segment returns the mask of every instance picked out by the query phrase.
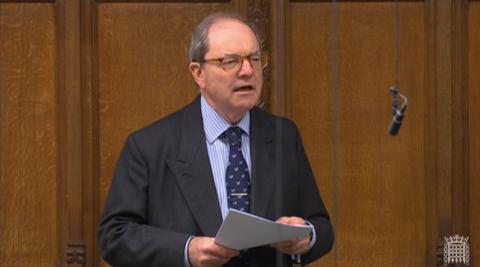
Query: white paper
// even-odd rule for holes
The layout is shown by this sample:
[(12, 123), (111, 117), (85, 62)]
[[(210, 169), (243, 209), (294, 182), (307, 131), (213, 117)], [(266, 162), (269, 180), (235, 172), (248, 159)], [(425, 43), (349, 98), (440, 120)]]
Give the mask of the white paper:
[(230, 209), (224, 221), (216, 235), (215, 242), (223, 246), (239, 250), (245, 249), (258, 246), (265, 245), (296, 238), (302, 238), (310, 234), (311, 228), (307, 226), (288, 225), (274, 222), (251, 214), (239, 211), (234, 209)]

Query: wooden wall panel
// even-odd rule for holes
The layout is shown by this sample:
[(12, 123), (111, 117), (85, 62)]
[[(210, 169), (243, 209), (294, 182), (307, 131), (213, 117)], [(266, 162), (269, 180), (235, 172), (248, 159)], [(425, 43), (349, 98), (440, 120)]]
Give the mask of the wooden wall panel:
[(468, 76), (469, 122), (469, 159), (470, 199), (470, 219), (469, 223), (470, 237), (469, 241), (470, 245), (470, 257), (472, 262), (472, 266), (479, 266), (480, 262), (480, 215), (479, 211), (480, 195), (480, 103), (480, 77), (477, 72), (480, 68), (480, 28), (477, 26), (480, 25), (480, 1), (474, 1), (469, 3), (468, 39), (469, 37), (468, 48)]
[(98, 160), (98, 168), (99, 194), (99, 211), (103, 210), (103, 204), (107, 195), (115, 164), (128, 134), (176, 110), (190, 102), (198, 93), (188, 69), (187, 51), (193, 28), (210, 12), (234, 10), (235, 2), (219, 3), (101, 3), (96, 6), (96, 57), (96, 72), (97, 82), (94, 94), (97, 110), (93, 111), (98, 119), (96, 132)]
[(409, 110), (399, 135), (395, 137), (388, 136), (387, 129), (391, 120), (391, 98), (388, 90), (395, 80), (395, 45), (394, 40), (395, 2), (347, 2), (337, 3), (337, 47), (338, 61), (336, 94), (332, 89), (332, 5), (328, 2), (294, 2), (287, 7), (287, 27), (292, 28), (286, 32), (287, 60), (287, 94), (287, 113), (298, 123), (322, 193), (333, 218), (336, 232), (336, 243), (334, 251), (318, 262), (318, 266), (425, 266), (426, 244), (426, 206), (424, 164), (424, 100), (425, 55), (424, 2), (402, 2), (400, 6), (401, 22), (401, 36), (400, 89), (410, 100)]
[(160, 4), (120, 4), (102, 4), (98, 5), (98, 96), (100, 170), (102, 197), (102, 204), (108, 190), (115, 163), (128, 133), (156, 120), (186, 104), (194, 98), (198, 93), (188, 70), (187, 51), (192, 30), (209, 12), (234, 9), (231, 4), (217, 3), (199, 5), (190, 3)]
[(45, 266), (58, 266), (59, 233), (57, 229), (59, 225), (57, 214), (60, 208), (57, 199), (58, 182), (57, 171), (56, 112), (55, 65), (55, 12), (53, 4), (12, 4), (0, 3), (0, 179), (0, 266), (8, 267)]

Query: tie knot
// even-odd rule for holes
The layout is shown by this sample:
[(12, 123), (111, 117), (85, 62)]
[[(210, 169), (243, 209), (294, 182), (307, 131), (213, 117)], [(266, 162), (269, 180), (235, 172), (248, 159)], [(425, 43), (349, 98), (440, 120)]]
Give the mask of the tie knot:
[(233, 126), (229, 128), (224, 132), (224, 135), (227, 139), (230, 146), (240, 146), (241, 144), (241, 136), (243, 132), (238, 126)]

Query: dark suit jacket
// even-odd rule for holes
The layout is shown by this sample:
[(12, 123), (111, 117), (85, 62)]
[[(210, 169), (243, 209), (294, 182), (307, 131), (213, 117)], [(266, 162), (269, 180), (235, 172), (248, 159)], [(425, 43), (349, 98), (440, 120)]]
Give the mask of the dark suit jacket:
[[(222, 223), (222, 219), (207, 150), (201, 114), (200, 99), (198, 96), (193, 102), (184, 108), (136, 132), (129, 136), (119, 158), (98, 231), (98, 240), (102, 256), (109, 263), (118, 267), (167, 267), (184, 266), (184, 247), (189, 236), (214, 236)], [(329, 251), (333, 243), (333, 232), (328, 215), (320, 196), (296, 126), (289, 120), (271, 115), (257, 108), (250, 110), (251, 120), (250, 139), (252, 166), (252, 178), (251, 213), (273, 220), (283, 216), (298, 216), (307, 220), (315, 226), (317, 241), (310, 251), (302, 256), (303, 262), (312, 262)], [(282, 254), (268, 245), (251, 249), (252, 266), (264, 267), (269, 266), (291, 266), (290, 256)]]

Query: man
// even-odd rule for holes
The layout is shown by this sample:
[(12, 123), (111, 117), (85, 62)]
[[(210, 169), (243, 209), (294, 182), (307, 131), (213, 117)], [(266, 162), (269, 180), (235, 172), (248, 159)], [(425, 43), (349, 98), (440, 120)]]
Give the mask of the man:
[[(327, 212), (321, 199), (296, 126), (289, 120), (271, 115), (255, 107), (260, 97), (263, 81), (262, 70), (266, 63), (266, 57), (261, 53), (258, 38), (253, 28), (237, 15), (222, 13), (217, 13), (206, 18), (194, 31), (190, 48), (190, 70), (201, 94), (188, 106), (130, 135), (120, 155), (98, 232), (98, 238), (102, 255), (106, 261), (117, 267), (168, 266), (291, 266), (293, 260), (300, 260), (304, 263), (314, 261), (329, 251), (333, 243), (333, 232)], [(312, 235), (302, 238), (250, 249), (242, 252), (216, 244), (214, 237), (230, 207), (286, 224), (311, 225)]]

